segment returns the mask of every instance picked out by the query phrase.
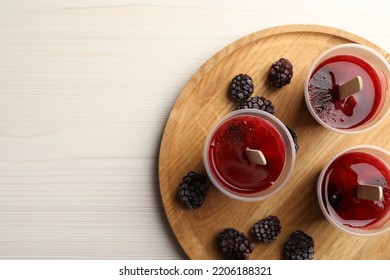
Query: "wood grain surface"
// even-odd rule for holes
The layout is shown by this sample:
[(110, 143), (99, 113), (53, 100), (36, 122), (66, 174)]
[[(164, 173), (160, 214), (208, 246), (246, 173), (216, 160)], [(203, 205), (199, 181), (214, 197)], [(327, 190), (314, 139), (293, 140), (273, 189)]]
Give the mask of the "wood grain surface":
[[(167, 217), (176, 237), (190, 259), (223, 259), (216, 245), (216, 237), (220, 231), (227, 227), (233, 227), (250, 236), (251, 225), (258, 220), (270, 214), (277, 215), (282, 223), (282, 232), (272, 244), (257, 244), (249, 259), (282, 259), (282, 250), (284, 242), (292, 231), (300, 229), (313, 236), (315, 243), (315, 259), (390, 259), (390, 247), (389, 234), (371, 238), (363, 238), (350, 236), (332, 227), (327, 221), (320, 210), (314, 188), (316, 177), (324, 164), (331, 156), (343, 149), (356, 144), (372, 144), (390, 150), (390, 135), (382, 132), (389, 129), (390, 119), (384, 122), (373, 131), (358, 136), (340, 135), (326, 130), (313, 119), (305, 106), (303, 94), (303, 84), (308, 68), (315, 57), (325, 50), (337, 44), (354, 42), (372, 47), (389, 59), (389, 54), (364, 38), (341, 30), (328, 27), (312, 25), (289, 25), (268, 29), (251, 34), (229, 45), (213, 56), (196, 72), (183, 89), (172, 110), (165, 128), (160, 148), (159, 167), (160, 190)], [(232, 78), (239, 73), (246, 73), (252, 77), (255, 86), (254, 95), (261, 95), (271, 100), (276, 108), (276, 116), (297, 133), (300, 147), (298, 151), (295, 171), (290, 181), (283, 190), (267, 200), (259, 202), (242, 202), (230, 199), (213, 187), (210, 188), (206, 201), (198, 210), (184, 209), (176, 199), (177, 188), (182, 177), (190, 171), (204, 172), (202, 156), (202, 146), (210, 127), (219, 118), (236, 108), (237, 104), (227, 96), (228, 85)], [(294, 66), (294, 75), (291, 84), (281, 89), (272, 88), (265, 82), (270, 65), (281, 57), (289, 58)]]
[[(385, 0), (362, 1), (352, 6), (349, 1), (329, 0), (280, 0), (277, 5), (265, 5), (264, 1), (252, 0), (238, 1), (212, 0), (185, 1), (179, 0), (17, 0), (13, 1), (0, 1), (0, 259), (183, 259), (187, 258), (169, 224), (164, 210), (159, 186), (158, 161), (162, 134), (171, 110), (183, 87), (206, 61), (225, 46), (248, 34), (274, 26), (299, 23), (319, 24), (343, 29), (366, 38), (389, 52), (390, 48), (390, 19)], [(171, 180), (176, 184), (182, 174), (178, 174)]]

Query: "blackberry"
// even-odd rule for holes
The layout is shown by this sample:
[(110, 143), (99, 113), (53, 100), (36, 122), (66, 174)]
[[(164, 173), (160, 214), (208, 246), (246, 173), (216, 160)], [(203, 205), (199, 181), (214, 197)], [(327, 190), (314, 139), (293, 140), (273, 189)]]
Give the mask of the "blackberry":
[(229, 88), (229, 92), (232, 97), (236, 99), (241, 101), (246, 99), (252, 95), (254, 89), (253, 82), (251, 77), (245, 74), (238, 74), (232, 81)]
[(297, 134), (290, 128), (286, 126), (292, 137), (294, 143), (295, 149), (296, 152), (299, 148)]
[(208, 188), (207, 181), (207, 177), (203, 175), (199, 174), (195, 172), (190, 172), (184, 176), (179, 186), (177, 195), (179, 199), (183, 202), (185, 206), (192, 209), (197, 208), (202, 205), (205, 200)]
[(291, 63), (288, 59), (282, 58), (277, 61), (273, 63), (271, 67), (268, 75), (268, 79), (274, 87), (280, 88), (290, 83), (291, 80), (293, 76), (293, 67)]
[(253, 251), (254, 246), (245, 235), (244, 233), (240, 232), (233, 228), (227, 228), (221, 232), (218, 236), (218, 244), (223, 253), (230, 259), (237, 260), (243, 260), (248, 258), (250, 253)]
[(292, 233), (285, 244), (284, 249), (285, 257), (290, 260), (309, 260), (313, 259), (314, 255), (314, 243), (313, 238), (302, 231), (298, 230)]
[(261, 96), (255, 96), (247, 99), (241, 102), (237, 108), (238, 109), (256, 109), (261, 110), (267, 112), (271, 114), (275, 114), (275, 108), (271, 101)]
[(262, 219), (254, 224), (252, 228), (252, 232), (254, 236), (255, 236), (257, 240), (263, 243), (269, 243), (276, 239), (277, 235), (281, 232), (281, 228), (280, 220), (275, 216), (270, 215), (265, 218)]

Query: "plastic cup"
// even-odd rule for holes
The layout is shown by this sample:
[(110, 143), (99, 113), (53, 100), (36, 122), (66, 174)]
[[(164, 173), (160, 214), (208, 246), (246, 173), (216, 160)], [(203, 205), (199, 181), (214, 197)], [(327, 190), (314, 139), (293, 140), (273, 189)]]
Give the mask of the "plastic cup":
[[(345, 134), (355, 134), (365, 132), (379, 125), (390, 113), (390, 91), (389, 87), (390, 77), (390, 66), (386, 59), (378, 52), (368, 47), (357, 44), (342, 44), (329, 49), (318, 56), (311, 66), (306, 77), (304, 85), (304, 90), (305, 100), (309, 111), (316, 121), (324, 127), (332, 131)], [(356, 61), (339, 67), (340, 71), (333, 73), (337, 85), (341, 85), (354, 76), (359, 67), (367, 71), (368, 75), (364, 74), (366, 78), (362, 91), (353, 94), (354, 100), (342, 99), (338, 105), (324, 106), (324, 100), (329, 100), (329, 95), (320, 92), (316, 90), (309, 90), (309, 86), (312, 88), (325, 88), (329, 86), (329, 91), (335, 88), (326, 83), (319, 82), (318, 75), (315, 83), (315, 87), (311, 84), (313, 76), (318, 70), (330, 61), (339, 59), (346, 56), (355, 58)]]
[[(271, 114), (259, 110), (251, 109), (243, 109), (229, 113), (217, 121), (212, 127), (204, 143), (203, 156), (204, 164), (207, 173), (214, 186), (227, 196), (238, 200), (247, 201), (255, 201), (266, 199), (280, 190), (286, 185), (293, 172), (296, 156), (295, 146), (291, 135), (286, 127), (281, 121)], [(261, 148), (267, 160), (267, 164), (263, 166), (249, 161), (245, 153), (245, 148)], [(274, 149), (269, 149), (268, 145), (273, 145)], [(247, 147), (247, 145), (253, 146), (255, 147)], [(262, 136), (263, 133), (267, 134)]]
[[(335, 227), (346, 233), (357, 236), (371, 236), (383, 233), (390, 230), (390, 153), (382, 148), (370, 145), (359, 145), (344, 150), (333, 156), (325, 165), (320, 173), (317, 183), (317, 195), (320, 207), (327, 220)], [(383, 188), (383, 200), (379, 201), (362, 199), (357, 197), (357, 185), (361, 184), (374, 184)], [(380, 213), (376, 212), (378, 208), (383, 207)], [(380, 176), (376, 169), (383, 171)], [(387, 182), (383, 181), (386, 176), (389, 177)], [(359, 184), (354, 184), (356, 179)], [(357, 218), (359, 215), (363, 219)], [(388, 174), (384, 177), (381, 175)], [(374, 207), (374, 212), (371, 212)]]

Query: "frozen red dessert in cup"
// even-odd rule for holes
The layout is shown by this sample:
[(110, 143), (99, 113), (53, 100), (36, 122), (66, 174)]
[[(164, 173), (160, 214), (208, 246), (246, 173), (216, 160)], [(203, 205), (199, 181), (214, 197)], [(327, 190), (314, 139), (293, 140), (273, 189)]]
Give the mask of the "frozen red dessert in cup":
[(363, 236), (371, 236), (390, 230), (390, 153), (382, 148), (371, 145), (358, 145), (342, 151), (332, 157), (324, 166), (319, 176), (317, 184), (317, 194), (320, 207), (323, 213), (329, 222), (337, 228), (352, 235)]
[(264, 199), (274, 194), (285, 186), (293, 172), (296, 156), (295, 146), (292, 137), (285, 125), (277, 118), (269, 113), (253, 109), (243, 109), (229, 113), (217, 121), (212, 127), (204, 143), (203, 156), (206, 171), (212, 183), (223, 193), (232, 198), (245, 201), (255, 201)]
[(313, 63), (308, 72), (304, 85), (304, 93), (307, 106), (311, 114), (322, 126), (336, 132), (347, 134), (353, 134), (365, 132), (379, 125), (388, 115), (390, 111), (390, 91), (389, 87), (390, 75), (390, 66), (386, 59), (379, 53), (373, 49), (359, 44), (342, 44), (334, 47), (320, 54)]

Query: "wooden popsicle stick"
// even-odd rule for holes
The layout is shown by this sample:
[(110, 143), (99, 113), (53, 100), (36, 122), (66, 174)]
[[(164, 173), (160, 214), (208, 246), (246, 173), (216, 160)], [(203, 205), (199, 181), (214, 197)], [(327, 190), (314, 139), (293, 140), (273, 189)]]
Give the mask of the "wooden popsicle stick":
[(357, 92), (361, 91), (363, 88), (363, 81), (361, 77), (360, 76), (356, 76), (356, 77), (347, 82), (342, 85), (339, 86), (339, 100), (342, 100), (352, 95)]
[(383, 189), (381, 186), (371, 185), (358, 185), (357, 193), (357, 197), (361, 199), (366, 199), (375, 201), (379, 201), (383, 200)]
[(253, 163), (261, 165), (266, 165), (267, 163), (266, 159), (263, 153), (259, 150), (254, 149), (246, 148), (245, 152), (250, 162)]

